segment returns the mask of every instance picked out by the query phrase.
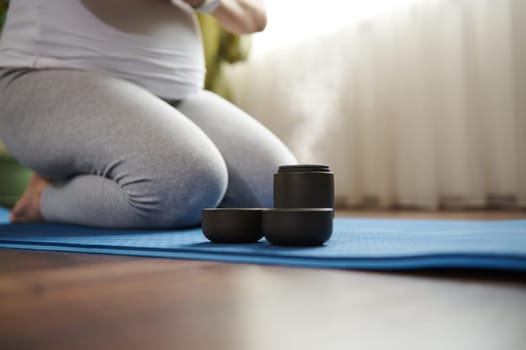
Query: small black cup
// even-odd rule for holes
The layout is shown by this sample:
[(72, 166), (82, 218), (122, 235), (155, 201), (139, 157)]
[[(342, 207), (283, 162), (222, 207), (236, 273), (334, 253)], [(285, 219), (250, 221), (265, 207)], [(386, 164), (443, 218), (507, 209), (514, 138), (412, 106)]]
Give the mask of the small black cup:
[(284, 165), (279, 167), (278, 171), (274, 176), (274, 208), (334, 208), (334, 176), (328, 165), (307, 164), (299, 165)]
[(215, 243), (252, 243), (256, 242), (263, 237), (262, 231), (261, 218), (262, 209), (256, 208), (206, 208), (202, 210), (202, 229), (206, 238)]

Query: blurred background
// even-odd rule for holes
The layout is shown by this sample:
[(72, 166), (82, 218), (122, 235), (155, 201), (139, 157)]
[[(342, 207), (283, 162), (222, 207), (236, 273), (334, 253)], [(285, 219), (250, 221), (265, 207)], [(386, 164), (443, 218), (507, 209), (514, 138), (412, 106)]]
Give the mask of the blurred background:
[[(526, 209), (526, 42), (523, 37), (526, 32), (526, 0), (324, 0), (267, 0), (269, 22), (265, 31), (251, 36), (237, 37), (224, 32), (210, 16), (200, 16), (207, 58), (207, 88), (226, 96), (277, 134), (304, 163), (326, 163), (335, 171), (337, 205), (355, 208), (467, 209), (476, 208)], [(0, 195), (4, 202), (13, 202), (27, 180), (28, 169), (23, 169), (3, 150), (4, 156), (0, 160)], [(7, 7), (7, 1), (0, 0), (0, 22)]]
[(227, 68), (233, 99), (240, 106), (274, 131), (287, 143), (302, 162), (320, 162), (329, 164), (335, 172), (337, 199), (341, 206), (390, 208), (403, 207), (429, 209), (452, 208), (524, 208), (526, 204), (526, 24), (526, 0), (357, 0), (293, 1), (268, 0), (269, 24), (264, 32), (253, 37), (253, 45), (248, 60)]

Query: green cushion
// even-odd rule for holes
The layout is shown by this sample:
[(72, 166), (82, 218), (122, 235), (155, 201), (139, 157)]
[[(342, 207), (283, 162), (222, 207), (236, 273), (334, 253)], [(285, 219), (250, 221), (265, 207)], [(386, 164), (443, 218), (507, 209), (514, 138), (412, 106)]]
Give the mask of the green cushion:
[(5, 19), (7, 8), (8, 1), (6, 0), (0, 0), (0, 31), (1, 33), (1, 28), (5, 20)]
[(251, 48), (251, 35), (235, 35), (224, 30), (213, 16), (199, 13), (198, 17), (203, 39), (206, 67), (207, 70), (205, 82), (205, 89), (212, 91), (229, 100), (231, 100), (230, 90), (225, 76), (222, 67), (225, 64), (241, 61), (246, 59)]
[(0, 205), (9, 207), (13, 206), (24, 191), (32, 174), (32, 172), (24, 166), (20, 165), (15, 158), (5, 153), (0, 154)]

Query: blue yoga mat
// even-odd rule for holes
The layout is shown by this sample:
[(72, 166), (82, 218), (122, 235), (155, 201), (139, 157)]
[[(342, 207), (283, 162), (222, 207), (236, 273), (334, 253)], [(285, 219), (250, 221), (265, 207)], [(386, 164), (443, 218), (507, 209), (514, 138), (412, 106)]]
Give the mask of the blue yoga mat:
[(208, 242), (199, 228), (173, 231), (145, 230), (109, 230), (70, 225), (44, 224), (8, 224), (8, 210), (0, 209), (0, 247), (39, 250), (126, 255), (266, 264), (311, 267), (389, 270), (436, 268), (469, 268), (526, 271), (526, 220), (492, 221), (371, 219), (338, 218), (334, 220), (334, 232), (332, 238), (322, 247), (274, 247), (264, 240), (250, 244), (215, 244)]

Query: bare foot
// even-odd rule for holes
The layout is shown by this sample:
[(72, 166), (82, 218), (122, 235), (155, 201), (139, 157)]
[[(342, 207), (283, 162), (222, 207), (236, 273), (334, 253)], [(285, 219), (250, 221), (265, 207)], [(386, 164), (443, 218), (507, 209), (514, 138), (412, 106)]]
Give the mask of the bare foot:
[(14, 223), (29, 222), (35, 222), (44, 221), (40, 209), (40, 201), (41, 195), (46, 186), (50, 185), (50, 181), (35, 173), (34, 173), (31, 178), (27, 187), (21, 198), (18, 200), (13, 209), (10, 216), (10, 221)]

